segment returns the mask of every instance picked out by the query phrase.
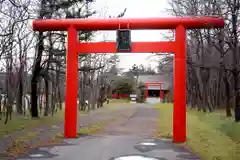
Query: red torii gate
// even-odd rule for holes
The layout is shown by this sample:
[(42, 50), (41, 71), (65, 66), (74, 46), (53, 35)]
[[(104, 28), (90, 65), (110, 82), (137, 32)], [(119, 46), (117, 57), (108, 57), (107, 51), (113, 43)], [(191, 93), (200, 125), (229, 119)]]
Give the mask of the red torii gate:
[(145, 82), (145, 87), (146, 85), (145, 92), (146, 98), (148, 98), (148, 87), (151, 86), (159, 86), (160, 92), (159, 96), (161, 101), (162, 97), (163, 99), (162, 85), (165, 83), (161, 82)]
[(77, 134), (76, 128), (77, 116), (77, 103), (78, 69), (78, 54), (99, 53), (116, 53), (116, 42), (79, 42), (78, 37), (77, 30), (84, 30), (88, 31), (101, 30), (134, 29), (176, 29), (175, 41), (165, 42), (132, 42), (132, 53), (171, 52), (175, 52), (174, 67), (174, 100), (173, 123), (173, 142), (185, 142), (186, 138), (186, 29), (218, 28), (224, 28), (224, 20), (219, 17), (200, 17), (176, 17), (154, 18), (138, 18), (126, 19), (122, 18), (104, 19), (64, 19), (58, 20), (54, 19), (38, 20), (33, 20), (33, 31), (68, 31), (67, 58), (66, 83), (65, 117), (64, 134), (66, 138), (76, 138)]

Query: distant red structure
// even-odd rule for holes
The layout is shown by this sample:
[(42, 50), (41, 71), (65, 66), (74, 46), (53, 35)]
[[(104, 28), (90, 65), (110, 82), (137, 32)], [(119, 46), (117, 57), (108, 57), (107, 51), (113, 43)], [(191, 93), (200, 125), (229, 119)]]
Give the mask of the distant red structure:
[(159, 93), (160, 97), (159, 95), (160, 100), (163, 99), (164, 95), (162, 89), (162, 87), (163, 83), (161, 82), (146, 82), (145, 85), (146, 86), (145, 91), (145, 97), (148, 98), (148, 86), (159, 86), (160, 94)]
[(66, 138), (76, 138), (77, 136), (76, 126), (77, 122), (77, 115), (78, 71), (78, 54), (99, 53), (116, 53), (117, 51), (116, 42), (92, 42), (84, 43), (78, 41), (78, 35), (77, 30), (84, 30), (88, 31), (95, 30), (107, 30), (130, 29), (175, 29), (175, 41), (167, 42), (132, 42), (132, 53), (172, 52), (175, 53), (174, 66), (174, 101), (173, 124), (173, 142), (185, 142), (186, 138), (186, 44), (186, 29), (217, 28), (224, 28), (224, 21), (222, 18), (214, 17), (195, 17), (177, 17), (155, 18), (146, 18), (126, 19), (122, 18), (110, 19), (66, 19), (58, 20), (54, 19), (40, 20), (33, 20), (33, 30), (38, 31), (68, 31), (67, 59), (66, 80), (65, 121), (64, 134)]
[(111, 98), (117, 98), (115, 99), (122, 98), (129, 98), (129, 94), (113, 94), (112, 93)]

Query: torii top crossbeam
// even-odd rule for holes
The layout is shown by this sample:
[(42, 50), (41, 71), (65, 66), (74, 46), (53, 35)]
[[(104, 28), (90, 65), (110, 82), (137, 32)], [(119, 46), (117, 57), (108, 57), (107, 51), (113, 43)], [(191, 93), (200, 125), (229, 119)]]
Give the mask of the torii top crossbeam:
[(128, 29), (136, 30), (147, 29), (175, 29), (179, 25), (183, 25), (186, 29), (190, 29), (213, 28), (224, 28), (224, 22), (223, 18), (210, 16), (209, 17), (197, 16), (193, 17), (190, 16), (186, 17), (174, 17), (152, 18), (128, 18), (130, 19), (124, 18), (102, 19), (97, 18), (87, 19), (59, 19), (33, 20), (33, 31), (65, 31), (71, 26), (79, 30), (84, 30), (88, 31), (95, 30), (105, 30)]

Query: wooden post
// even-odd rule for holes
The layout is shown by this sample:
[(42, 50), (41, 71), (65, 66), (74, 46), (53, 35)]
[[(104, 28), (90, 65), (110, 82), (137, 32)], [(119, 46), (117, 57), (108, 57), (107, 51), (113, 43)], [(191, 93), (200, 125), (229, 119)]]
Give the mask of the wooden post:
[(66, 88), (65, 107), (65, 113), (64, 130), (64, 134), (65, 138), (76, 138), (77, 136), (77, 103), (78, 83), (78, 56), (76, 46), (77, 48), (77, 32), (75, 28), (71, 27), (68, 28), (67, 49), (67, 53), (66, 72)]
[(176, 29), (176, 40), (177, 48), (174, 61), (174, 101), (173, 122), (173, 140), (175, 143), (179, 143), (187, 141), (186, 140), (186, 31), (184, 27), (185, 26), (179, 25)]

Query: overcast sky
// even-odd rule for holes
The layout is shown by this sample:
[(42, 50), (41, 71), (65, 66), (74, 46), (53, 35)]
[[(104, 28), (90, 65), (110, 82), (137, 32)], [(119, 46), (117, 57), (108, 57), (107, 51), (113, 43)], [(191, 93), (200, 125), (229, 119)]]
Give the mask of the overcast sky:
[[(151, 17), (164, 17), (168, 16), (167, 11), (166, 13), (166, 8), (168, 8), (168, 1), (166, 0), (97, 0), (93, 6), (96, 10), (102, 14), (101, 16), (108, 15), (116, 16), (117, 15), (125, 9), (123, 8), (127, 8), (127, 11), (124, 17), (126, 18), (130, 18)], [(138, 53), (121, 53), (123, 54), (118, 54), (120, 55), (120, 59), (121, 61), (119, 65), (120, 68), (130, 68), (134, 64), (142, 64), (146, 66), (156, 66), (156, 62), (155, 64), (153, 58), (147, 58), (152, 54)], [(163, 40), (163, 36), (160, 34), (166, 34), (166, 31), (158, 31), (146, 30), (142, 31), (132, 31), (132, 41), (158, 41)], [(95, 39), (99, 41), (106, 40), (110, 40), (112, 41), (116, 39), (116, 35), (115, 31), (105, 31), (100, 34), (97, 35)]]

